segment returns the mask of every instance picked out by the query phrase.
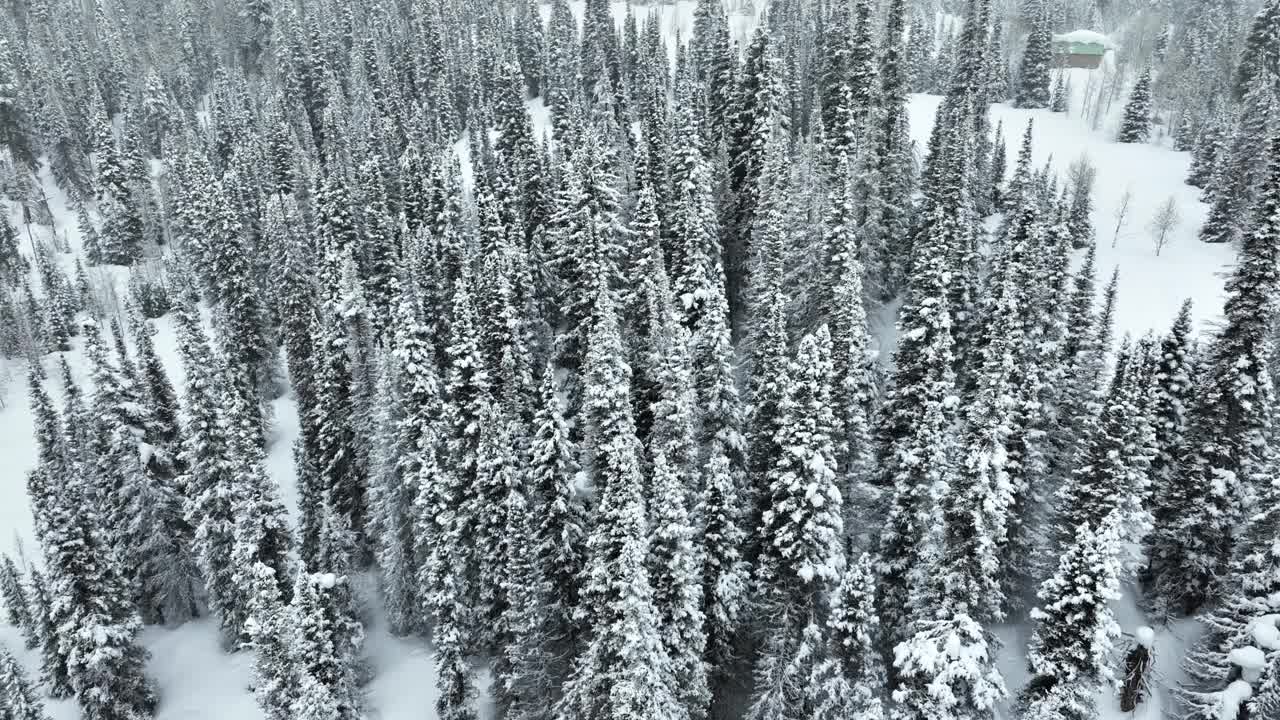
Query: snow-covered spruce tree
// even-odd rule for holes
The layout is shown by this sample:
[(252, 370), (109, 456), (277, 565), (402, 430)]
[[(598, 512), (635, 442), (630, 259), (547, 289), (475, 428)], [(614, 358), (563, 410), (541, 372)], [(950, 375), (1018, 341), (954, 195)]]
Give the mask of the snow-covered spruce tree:
[(643, 495), (639, 451), (629, 401), (630, 370), (622, 358), (622, 347), (611, 298), (603, 292), (598, 300), (595, 324), (590, 336), (584, 409), (592, 424), (589, 434), (593, 448), (592, 477), (602, 496), (595, 527), (587, 541), (588, 559), (582, 606), (590, 637), (576, 661), (557, 711), (557, 717), (590, 720), (624, 717), (641, 717), (663, 720), (687, 717), (677, 695), (674, 671), (664, 645), (647, 564), (649, 553), (647, 512)]
[(1157, 616), (1164, 617), (1170, 612), (1161, 589), (1151, 581), (1161, 575), (1166, 561), (1162, 554), (1167, 548), (1176, 546), (1176, 540), (1168, 535), (1177, 530), (1170, 521), (1187, 500), (1186, 476), (1183, 471), (1188, 449), (1190, 413), (1195, 402), (1193, 395), (1198, 375), (1198, 346), (1192, 334), (1191, 301), (1187, 300), (1181, 308), (1170, 331), (1161, 342), (1155, 376), (1155, 400), (1153, 422), (1157, 452), (1150, 464), (1152, 531), (1145, 540), (1147, 550), (1148, 566), (1142, 574), (1144, 588)]
[(533, 436), (530, 448), (530, 484), (535, 503), (534, 516), (537, 520), (533, 541), (539, 574), (549, 585), (550, 593), (546, 601), (548, 642), (562, 655), (573, 646), (577, 635), (573, 616), (578, 604), (578, 586), (585, 561), (584, 544), (589, 524), (575, 485), (577, 463), (563, 414), (554, 368), (549, 364), (543, 371), (539, 402), (533, 421)]
[(1130, 540), (1131, 528), (1144, 522), (1140, 516), (1147, 493), (1146, 471), (1149, 466), (1143, 435), (1150, 430), (1140, 398), (1135, 393), (1136, 374), (1140, 371), (1141, 359), (1136, 357), (1127, 340), (1118, 350), (1114, 376), (1107, 393), (1101, 400), (1101, 409), (1082, 446), (1071, 480), (1057, 491), (1057, 547), (1068, 548), (1079, 527), (1086, 525), (1096, 529), (1111, 512), (1120, 512), (1124, 542)]
[[(366, 540), (364, 530), (367, 513), (367, 468), (364, 463), (356, 427), (358, 421), (348, 333), (337, 302), (328, 302), (314, 322), (312, 358), (315, 367), (313, 381), (314, 402), (311, 419), (316, 435), (315, 456), (307, 458), (314, 466), (320, 494), (328, 493), (336, 509), (347, 516), (358, 539), (357, 547), (363, 547)], [(302, 508), (302, 556), (305, 561), (315, 562), (316, 536), (319, 520), (316, 492)], [(324, 263), (335, 261), (330, 257)]]
[(183, 398), (183, 443), (181, 458), (186, 469), (183, 480), (186, 496), (185, 519), (194, 528), (193, 549), (204, 578), (210, 609), (218, 616), (225, 643), (232, 644), (241, 636), (248, 598), (241, 594), (232, 557), (235, 541), (236, 465), (232, 456), (233, 446), (221, 404), (225, 396), (217, 372), (219, 365), (210, 349), (194, 309), (184, 308), (176, 313), (179, 340), (178, 347), (185, 369), (185, 390)]
[(423, 321), (421, 306), (414, 295), (403, 291), (391, 327), (392, 345), (385, 364), (382, 380), (384, 393), (377, 404), (385, 414), (381, 439), (387, 454), (381, 459), (377, 482), (371, 489), (371, 520), (378, 542), (377, 561), (383, 575), (383, 589), (390, 622), (395, 632), (407, 632), (423, 623), (417, 583), (419, 558), (415, 544), (414, 519), (419, 477), (428, 455), (434, 460), (439, 440), (437, 424), (441, 407), (441, 391), (429, 326)]
[[(324, 686), (330, 694), (336, 717), (345, 720), (361, 717), (360, 691), (356, 684), (358, 654), (363, 637), (363, 628), (354, 615), (353, 596), (347, 575), (333, 572), (311, 573), (301, 570), (293, 589), (294, 628), (297, 634), (295, 656), (301, 662), (304, 681), (309, 676)], [(342, 521), (332, 510), (327, 516), (326, 533)], [(332, 538), (322, 538), (322, 544), (329, 542)], [(299, 698), (305, 697), (305, 693), (299, 690)]]
[(1225, 161), (1230, 138), (1230, 130), (1233, 118), (1231, 113), (1223, 107), (1221, 101), (1211, 105), (1207, 119), (1202, 122), (1192, 150), (1192, 160), (1187, 179), (1188, 184), (1201, 188), (1205, 191), (1206, 198), (1214, 195), (1211, 185), (1220, 164)]
[(142, 624), (133, 605), (123, 569), (104, 540), (99, 518), (77, 472), (57, 479), (58, 500), (47, 508), (49, 533), (41, 540), (50, 574), (50, 620), (58, 636), (59, 652), (66, 657), (68, 678), (86, 718), (93, 720), (149, 717), (157, 702), (154, 690), (142, 672), (148, 653), (135, 641)]
[(831, 601), (831, 610), (828, 626), (833, 649), (833, 659), (837, 661), (850, 690), (848, 704), (841, 709), (841, 717), (857, 720), (881, 720), (885, 714), (879, 690), (888, 684), (880, 647), (879, 627), (875, 607), (875, 590), (876, 574), (872, 556), (868, 553), (864, 553), (850, 562)]
[(1186, 615), (1222, 594), (1223, 565), (1232, 552), (1235, 523), (1253, 495), (1264, 489), (1271, 460), (1267, 438), (1271, 436), (1274, 393), (1266, 367), (1272, 350), (1267, 329), (1275, 313), (1274, 297), (1279, 279), (1275, 266), (1280, 240), (1280, 138), (1273, 138), (1269, 147), (1268, 185), (1253, 215), (1253, 228), (1245, 237), (1239, 262), (1227, 285), (1224, 324), (1204, 353), (1201, 386), (1191, 413), (1186, 464), (1180, 469), (1187, 492), (1176, 507), (1165, 508), (1168, 543), (1158, 552), (1164, 563), (1153, 581), (1166, 590), (1165, 599)]
[[(227, 195), (241, 179), (233, 174), (221, 183), (214, 183), (204, 190), (203, 231), (206, 235), (204, 241), (209, 251), (206, 260), (213, 284), (214, 318), (228, 363), (249, 384), (243, 389), (255, 411), (261, 413), (260, 405), (272, 397), (272, 384), (275, 373), (276, 345), (269, 328), (260, 290), (256, 281), (245, 230)], [(259, 426), (266, 421), (259, 417)]]
[(617, 180), (612, 149), (604, 147), (598, 130), (592, 125), (587, 127), (585, 136), (562, 167), (562, 184), (556, 191), (547, 230), (556, 281), (557, 316), (548, 320), (563, 320), (564, 329), (556, 341), (558, 362), (571, 367), (579, 366), (586, 354), (585, 340), (591, 328), (592, 306), (600, 287), (614, 287), (617, 283), (618, 237), (620, 233)]
[(705, 719), (711, 698), (704, 658), (707, 636), (703, 607), (702, 552), (697, 543), (693, 514), (693, 494), (686, 475), (678, 472), (660, 448), (652, 453), (649, 492), (653, 504), (651, 522), (653, 527), (649, 562), (654, 606), (659, 618), (660, 633), (671, 663), (677, 697), (692, 720)]
[(1254, 682), (1256, 691), (1260, 686), (1255, 679), (1241, 676), (1242, 672), (1258, 672), (1267, 668), (1244, 668), (1238, 654), (1262, 644), (1268, 660), (1275, 654), (1264, 638), (1260, 624), (1274, 625), (1280, 606), (1280, 552), (1275, 543), (1276, 532), (1280, 530), (1280, 514), (1277, 510), (1280, 488), (1272, 482), (1261, 495), (1258, 505), (1260, 511), (1248, 518), (1241, 532), (1223, 582), (1225, 589), (1220, 603), (1199, 617), (1205, 631), (1182, 662), (1188, 679), (1178, 694), (1180, 717), (1199, 719), (1224, 717), (1223, 705), (1234, 681)]
[(0, 648), (0, 706), (3, 710), (6, 720), (46, 720), (43, 703), (29, 683), (25, 673), (14, 657), (4, 650)]
[(1235, 90), (1237, 96), (1244, 96), (1257, 77), (1269, 75), (1272, 84), (1280, 82), (1280, 10), (1280, 3), (1270, 0), (1263, 4), (1254, 17), (1240, 54), (1239, 62), (1236, 67)]
[(156, 330), (151, 322), (140, 318), (132, 323), (138, 359), (138, 376), (155, 428), (156, 437), (161, 443), (171, 446), (179, 441), (179, 404), (172, 384), (156, 351), (153, 339)]
[[(511, 670), (501, 649), (512, 642), (512, 630), (505, 623), (511, 617), (507, 610), (510, 603), (507, 593), (516, 550), (513, 544), (524, 541), (508, 534), (509, 519), (523, 527), (523, 521), (511, 516), (522, 512), (511, 505), (523, 505), (526, 481), (524, 447), (527, 443), (527, 432), (522, 422), (506, 404), (494, 402), (488, 405), (480, 419), (481, 435), (477, 453), (477, 482), (471, 512), (475, 519), (476, 571), (479, 603), (475, 609), (477, 620), (492, 637), (494, 676), (507, 677)], [(498, 702), (500, 706), (507, 704), (499, 692)]]
[[(1050, 103), (1050, 78), (1052, 62), (1052, 47), (1051, 26), (1047, 9), (1043, 3), (1034, 3), (1032, 27), (1020, 64), (1014, 95), (1014, 106), (1022, 108), (1047, 108)], [(974, 51), (966, 47), (966, 52)]]
[(117, 338), (116, 361), (113, 365), (94, 325), (86, 328), (86, 353), (91, 361), (95, 391), (92, 404), (91, 448), (94, 484), (90, 489), (105, 524), (116, 529), (108, 539), (121, 562), (131, 568), (132, 597), (145, 622), (175, 622), (191, 618), (197, 613), (201, 581), (192, 548), (192, 528), (183, 518), (181, 479), (177, 478), (172, 449), (161, 444), (160, 434), (147, 406), (145, 390), (136, 380), (137, 370), (124, 352), (124, 337), (113, 320), (113, 332)]
[(829, 651), (825, 641), (830, 597), (839, 585), (846, 562), (841, 491), (837, 483), (833, 434), (837, 427), (831, 404), (830, 333), (825, 326), (801, 340), (785, 376), (774, 443), (781, 449), (768, 473), (768, 495), (759, 530), (763, 544), (756, 568), (758, 603), (756, 621), (764, 639), (754, 667), (755, 688), (748, 717), (757, 720), (810, 717), (821, 705), (823, 688), (802, 681), (824, 662)]
[(471, 280), (468, 270), (455, 283), (449, 343), (444, 406), (440, 420), (444, 447), (439, 460), (431, 453), (424, 453), (419, 478), (416, 524), (422, 561), (420, 586), (426, 589), (426, 602), (434, 622), (433, 637), (437, 650), (438, 685), (441, 691), (436, 705), (440, 717), (458, 720), (475, 717), (474, 691), (468, 654), (491, 644), (492, 628), (476, 628), (478, 615), (477, 556), (481, 549), (476, 546), (478, 449), (481, 435), (481, 421), (491, 400), (488, 370), (480, 349), (480, 336), (470, 288)]
[(40, 643), (40, 682), (48, 696), (59, 700), (72, 696), (73, 692), (69, 675), (67, 655), (60, 644), (58, 628), (55, 623), (52, 607), (50, 583), (38, 569), (31, 568), (31, 609)]
[(746, 49), (736, 94), (737, 112), (727, 129), (725, 142), (728, 166), (728, 205), (722, 214), (722, 233), (724, 252), (725, 291), (731, 311), (731, 323), (736, 327), (740, 320), (739, 309), (747, 262), (753, 252), (752, 230), (754, 217), (760, 199), (757, 195), (758, 180), (764, 167), (769, 134), (775, 123), (786, 122), (779, 109), (784, 100), (785, 89), (782, 82), (782, 69), (773, 37), (763, 23), (757, 29)]
[[(933, 203), (923, 229), (914, 242), (906, 299), (898, 323), (901, 337), (895, 355), (895, 368), (890, 389), (880, 413), (878, 435), (883, 483), (890, 495), (885, 525), (881, 532), (879, 604), (887, 645), (891, 647), (906, 638), (909, 571), (916, 564), (925, 530), (935, 522), (934, 491), (949, 473), (953, 460), (947, 453), (955, 401), (953, 312), (949, 294), (956, 270), (951, 258), (957, 244), (967, 243), (972, 229), (964, 226), (966, 215), (953, 210), (965, 207), (964, 174), (960, 165), (952, 165), (953, 179), (945, 188), (947, 194)], [(963, 128), (955, 128), (944, 146), (959, 159), (956, 145), (964, 145)]]
[(875, 499), (869, 483), (873, 450), (870, 434), (870, 413), (875, 399), (874, 362), (870, 355), (863, 287), (864, 266), (859, 259), (860, 249), (859, 234), (853, 214), (852, 169), (842, 156), (837, 162), (831, 179), (823, 230), (831, 276), (829, 298), (833, 372), (832, 403), (837, 425), (834, 437), (838, 473), (844, 480), (840, 489), (845, 501), (845, 532), (851, 537), (855, 534), (854, 519), (869, 507)]
[(250, 569), (254, 587), (247, 626), (249, 640), (254, 651), (254, 690), (257, 701), (264, 715), (270, 720), (291, 720), (293, 707), (299, 696), (299, 683), (301, 679), (301, 660), (297, 657), (298, 648), (296, 638), (297, 627), (291, 607), (285, 603), (281, 590), (281, 580), (274, 569), (257, 562)]
[(37, 625), (31, 611), (31, 606), (21, 573), (12, 559), (6, 553), (0, 561), (0, 596), (9, 624), (16, 628), (21, 632), (25, 645), (28, 649), (35, 649), (39, 640)]
[(244, 605), (236, 610), (236, 622), (242, 629), (246, 626), (251, 609), (254, 584), (253, 567), (262, 563), (275, 572), (283, 593), (288, 591), (287, 579), (291, 568), (290, 553), (294, 544), (286, 512), (273, 479), (266, 473), (264, 453), (257, 443), (257, 419), (255, 411), (249, 408), (244, 395), (224, 390), (223, 407), (231, 454), (234, 489), (231, 510), (235, 518), (233, 531), (234, 543), (231, 555), (232, 577)]
[(1126, 103), (1117, 140), (1122, 143), (1143, 143), (1149, 139), (1152, 119), (1151, 71), (1147, 67), (1139, 76)]
[(1269, 144), (1280, 110), (1274, 88), (1268, 83), (1256, 83), (1244, 97), (1240, 116), (1225, 153), (1220, 153), (1216, 170), (1206, 187), (1207, 198), (1212, 198), (1212, 206), (1199, 235), (1201, 241), (1213, 243), (1235, 243), (1241, 240), (1248, 229), (1255, 200), (1260, 199), (1259, 190), (1267, 172), (1267, 153), (1258, 151)]
[(1119, 532), (1124, 521), (1120, 513), (1112, 513), (1098, 525), (1082, 525), (1076, 529), (1073, 542), (1062, 557), (1057, 570), (1040, 588), (1038, 606), (1031, 612), (1036, 624), (1029, 657), (1032, 679), (1019, 700), (1026, 718), (1059, 718), (1090, 717), (1096, 713), (1095, 700), (1099, 683), (1108, 677), (1112, 644), (1121, 631), (1113, 618), (1110, 603), (1119, 596), (1121, 540)]

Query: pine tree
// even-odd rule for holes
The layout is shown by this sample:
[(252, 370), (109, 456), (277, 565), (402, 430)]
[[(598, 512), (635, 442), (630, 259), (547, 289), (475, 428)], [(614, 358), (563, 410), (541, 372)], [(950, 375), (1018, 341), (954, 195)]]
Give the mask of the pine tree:
[(768, 637), (755, 663), (756, 690), (747, 716), (751, 718), (809, 717), (822, 705), (821, 689), (802, 680), (824, 663), (825, 648), (810, 646), (826, 621), (827, 597), (839, 587), (845, 564), (842, 494), (837, 486), (833, 439), (836, 423), (830, 404), (832, 378), (829, 331), (824, 326), (801, 341), (787, 369), (774, 442), (782, 450), (768, 474), (769, 494), (759, 530), (764, 540), (755, 578), (761, 593), (760, 608), (771, 619)]
[[(1029, 717), (1087, 717), (1097, 712), (1095, 705), (1098, 684), (1105, 678), (1114, 640), (1119, 634), (1119, 628), (1112, 616), (1110, 602), (1119, 596), (1121, 542), (1118, 534), (1121, 518), (1113, 514), (1096, 526), (1082, 524), (1073, 534), (1075, 539), (1061, 559), (1057, 571), (1040, 587), (1040, 605), (1031, 612), (1037, 626), (1032, 638), (1029, 661), (1033, 677), (1020, 698)], [(1057, 714), (1046, 713), (1051, 706)]]
[(39, 642), (38, 631), (21, 574), (13, 560), (6, 554), (0, 564), (0, 597), (3, 601), (9, 624), (18, 629), (23, 636), (25, 645), (29, 650), (35, 648)]
[(577, 465), (557, 388), (554, 369), (549, 365), (544, 371), (533, 427), (534, 433), (530, 449), (530, 480), (536, 504), (534, 516), (538, 518), (533, 539), (540, 576), (545, 578), (550, 588), (546, 609), (551, 640), (559, 648), (571, 647), (576, 636), (573, 615), (578, 605), (578, 583), (585, 563), (584, 542), (589, 524), (575, 485)]
[(888, 684), (880, 650), (878, 621), (875, 609), (875, 569), (870, 555), (865, 553), (851, 563), (844, 573), (839, 587), (831, 601), (831, 613), (828, 625), (833, 647), (833, 655), (838, 661), (845, 679), (851, 689), (849, 703), (840, 716), (858, 720), (879, 720), (884, 717), (884, 708), (878, 690)]
[(1159, 352), (1155, 380), (1154, 428), (1157, 451), (1150, 468), (1153, 528), (1146, 541), (1149, 564), (1143, 575), (1144, 586), (1159, 616), (1169, 612), (1163, 597), (1163, 589), (1152, 584), (1152, 579), (1162, 574), (1166, 561), (1162, 555), (1166, 548), (1176, 546), (1176, 539), (1168, 536), (1177, 529), (1169, 522), (1187, 501), (1188, 489), (1184, 484), (1187, 479), (1182, 471), (1188, 448), (1190, 414), (1196, 398), (1191, 394), (1196, 390), (1197, 366), (1197, 346), (1192, 336), (1191, 303), (1189, 299), (1183, 305), (1168, 335), (1163, 339)]
[(1047, 108), (1050, 103), (1050, 75), (1052, 60), (1052, 41), (1047, 10), (1043, 4), (1036, 4), (1036, 16), (1032, 20), (1032, 29), (1020, 64), (1017, 83), (1014, 95), (1014, 106), (1022, 108)]
[(1151, 114), (1151, 73), (1149, 67), (1140, 74), (1125, 106), (1117, 141), (1123, 143), (1137, 143), (1146, 142), (1150, 136)]
[(70, 697), (74, 693), (69, 675), (67, 654), (61, 645), (59, 634), (52, 611), (52, 604), (49, 583), (40, 571), (32, 567), (30, 587), (32, 591), (31, 604), (33, 619), (36, 624), (40, 643), (41, 666), (40, 673), (40, 681), (49, 697), (59, 699)]
[(47, 509), (50, 532), (42, 541), (51, 572), (51, 624), (56, 628), (60, 652), (66, 656), (68, 677), (87, 719), (98, 720), (149, 716), (155, 707), (156, 695), (142, 671), (148, 653), (135, 642), (141, 623), (131, 603), (124, 573), (103, 538), (99, 519), (83, 490), (81, 477), (59, 477), (59, 501)]
[(650, 549), (649, 569), (653, 590), (653, 600), (665, 649), (671, 660), (677, 698), (691, 719), (705, 718), (711, 697), (704, 658), (707, 636), (703, 611), (701, 554), (696, 544), (692, 497), (686, 478), (681, 476), (661, 449), (652, 455), (649, 494), (655, 501), (652, 514), (653, 536)]
[(1253, 19), (1236, 67), (1235, 90), (1237, 96), (1244, 96), (1259, 76), (1269, 75), (1273, 84), (1280, 81), (1280, 50), (1276, 49), (1280, 41), (1280, 3), (1271, 0), (1262, 5)]
[(589, 343), (584, 411), (591, 425), (588, 435), (593, 448), (591, 469), (601, 497), (595, 528), (588, 539), (582, 608), (591, 636), (575, 662), (556, 716), (596, 720), (607, 718), (640, 717), (664, 720), (686, 716), (676, 692), (675, 672), (662, 638), (661, 623), (647, 566), (649, 550), (646, 504), (642, 492), (639, 446), (629, 403), (630, 370), (622, 358), (620, 337), (612, 303), (607, 294), (601, 294)]
[(274, 569), (259, 563), (250, 567), (254, 591), (251, 602), (247, 630), (254, 653), (254, 685), (257, 701), (265, 716), (271, 720), (285, 720), (292, 718), (294, 703), (298, 701), (301, 664), (297, 656), (296, 633), (292, 608), (285, 604), (281, 589), (281, 579)]
[(7, 720), (45, 720), (46, 716), (42, 703), (32, 688), (23, 670), (11, 654), (0, 649), (0, 705)]
[(183, 309), (176, 314), (179, 336), (179, 349), (186, 373), (183, 415), (184, 419), (182, 459), (186, 469), (184, 484), (187, 493), (186, 520), (194, 529), (194, 550), (207, 590), (210, 609), (218, 616), (225, 641), (232, 644), (241, 637), (248, 598), (240, 595), (232, 555), (235, 545), (235, 527), (236, 465), (231, 454), (234, 450), (221, 404), (225, 396), (216, 371), (218, 366), (193, 310)]
[(1266, 366), (1270, 351), (1267, 328), (1274, 313), (1272, 298), (1277, 285), (1276, 254), (1280, 244), (1280, 192), (1274, 188), (1280, 177), (1280, 139), (1273, 139), (1269, 147), (1268, 186), (1254, 213), (1254, 229), (1246, 235), (1239, 262), (1227, 285), (1224, 325), (1204, 354), (1204, 376), (1191, 417), (1188, 458), (1182, 470), (1188, 492), (1166, 522), (1170, 543), (1159, 552), (1167, 566), (1154, 582), (1167, 590), (1167, 600), (1185, 614), (1221, 595), (1222, 566), (1232, 551), (1234, 522), (1251, 496), (1266, 486), (1265, 475), (1272, 458), (1265, 439), (1271, 434), (1274, 393)]
[[(359, 690), (356, 686), (357, 657), (363, 637), (363, 628), (353, 613), (353, 599), (348, 577), (334, 572), (309, 573), (301, 571), (293, 589), (294, 619), (297, 636), (296, 656), (302, 664), (303, 686), (298, 692), (299, 701), (306, 702), (306, 678), (310, 677), (326, 688), (334, 717), (348, 720), (361, 716)], [(327, 515), (326, 530), (331, 529), (335, 521), (341, 523), (340, 517), (332, 511)]]

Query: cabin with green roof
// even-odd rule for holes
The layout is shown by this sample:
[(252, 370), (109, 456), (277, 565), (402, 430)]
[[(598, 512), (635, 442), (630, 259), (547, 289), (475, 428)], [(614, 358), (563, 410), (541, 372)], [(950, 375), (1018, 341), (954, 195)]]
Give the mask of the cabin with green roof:
[(1072, 68), (1095, 69), (1100, 66), (1108, 50), (1112, 49), (1114, 43), (1105, 35), (1089, 30), (1078, 30), (1074, 32), (1053, 36), (1053, 49), (1056, 63), (1060, 66)]

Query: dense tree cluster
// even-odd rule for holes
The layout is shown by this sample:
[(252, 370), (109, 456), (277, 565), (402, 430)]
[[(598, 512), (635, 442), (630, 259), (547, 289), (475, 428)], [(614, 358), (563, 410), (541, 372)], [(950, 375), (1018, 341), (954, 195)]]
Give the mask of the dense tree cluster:
[[(1095, 265), (1091, 165), (1035, 167), (1030, 123), (1008, 174), (1004, 126), (991, 127), (991, 102), (1071, 113), (1072, 90), (1051, 38), (1099, 10), (1028, 1), (1009, 19), (988, 0), (970, 0), (940, 16), (931, 2), (773, 0), (747, 37), (721, 0), (696, 0), (691, 37), (669, 38), (661, 9), (607, 3), (444, 0), (164, 2), (44, 0), (7, 5), (0, 31), (0, 142), (27, 234), (0, 218), (0, 353), (25, 360), (39, 465), (26, 478), (40, 556), (0, 562), (3, 615), (38, 659), (43, 693), (76, 698), (90, 720), (147, 718), (157, 706), (138, 630), (211, 614), (227, 651), (252, 651), (257, 701), (272, 720), (362, 718), (364, 611), (380, 603), (395, 634), (428, 636), (434, 648), (439, 719), (479, 717), (478, 661), (489, 662), (494, 711), (513, 720), (844, 720), (981, 720), (1005, 706), (1033, 720), (1092, 718), (1119, 631), (1110, 603), (1136, 566), (1145, 605), (1159, 620), (1200, 614), (1209, 630), (1188, 659), (1181, 716), (1216, 720), (1247, 683), (1247, 711), (1266, 717), (1280, 702), (1280, 647), (1256, 673), (1238, 660), (1280, 610), (1274, 332), (1280, 287), (1280, 154), (1276, 0), (1248, 23), (1224, 0), (1170, 9), (1176, 35), (1128, 84), (1118, 141), (1145, 142), (1172, 118), (1211, 208), (1201, 239), (1240, 245), (1220, 328), (1198, 340), (1186, 305), (1165, 335), (1116, 339), (1119, 276)], [(1014, 616), (1033, 623), (1027, 687), (1008, 687), (997, 666), (994, 625)], [(296, 408), (296, 528), (267, 466), (280, 410)], [(6, 718), (40, 718), (36, 686), (0, 652), (0, 706)], [(942, 94), (926, 148), (910, 140), (908, 92)], [(45, 188), (76, 214), (80, 258), (55, 230)], [(895, 350), (879, 358), (868, 319), (898, 309)], [(156, 339), (159, 325), (174, 331), (182, 381), (176, 389)], [(1190, 87), (1216, 89), (1191, 113)], [(359, 596), (367, 572), (380, 592)]]

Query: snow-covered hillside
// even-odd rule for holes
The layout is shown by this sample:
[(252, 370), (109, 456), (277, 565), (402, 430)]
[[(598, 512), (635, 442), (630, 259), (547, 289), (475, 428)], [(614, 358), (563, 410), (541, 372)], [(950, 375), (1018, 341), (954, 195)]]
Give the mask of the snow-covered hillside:
[[(1193, 299), (1197, 330), (1209, 330), (1222, 314), (1223, 273), (1236, 259), (1232, 246), (1202, 244), (1195, 236), (1207, 213), (1198, 189), (1184, 183), (1190, 163), (1189, 156), (1154, 144), (1116, 144), (1110, 126), (1095, 131), (1079, 116), (998, 105), (992, 107), (992, 125), (1002, 123), (1012, 168), (1022, 130), (1029, 121), (1034, 123), (1034, 161), (1038, 165), (1050, 160), (1062, 175), (1078, 157), (1086, 156), (1097, 170), (1092, 218), (1096, 230), (1098, 271), (1103, 281), (1114, 266), (1119, 272), (1118, 334), (1140, 335), (1150, 330), (1165, 331), (1185, 298)], [(147, 669), (161, 691), (160, 720), (253, 720), (262, 716), (249, 687), (251, 657), (246, 653), (228, 654), (218, 647), (216, 626), (207, 618), (175, 628), (149, 627), (140, 639), (153, 655)], [(371, 716), (383, 720), (417, 720), (434, 717), (435, 675), (431, 647), (418, 639), (393, 637), (387, 629), (370, 582), (364, 588), (370, 611), (366, 652), (375, 675), (366, 689)], [(25, 366), (13, 364), (8, 381), (0, 385), (0, 545), (11, 554), (18, 543), (30, 550), (35, 547), (25, 488), (25, 476), (36, 464), (32, 414), (26, 401)], [(267, 448), (267, 467), (291, 512), (296, 511), (297, 497), (292, 451), (299, 431), (295, 402), (287, 395), (274, 401), (274, 424)], [(1012, 691), (1027, 680), (1024, 657), (1029, 630), (1026, 624), (1007, 624), (996, 629), (1004, 644), (998, 664)], [(1177, 662), (1196, 629), (1186, 622), (1159, 631), (1156, 638), (1157, 678), (1166, 686), (1179, 678)], [(55, 227), (36, 230), (67, 236), (73, 253), (59, 257), (69, 268), (82, 246), (74, 215), (50, 177), (43, 182), (54, 213)], [(691, 37), (695, 1), (680, 0), (655, 6), (674, 60), (674, 39)], [(183, 375), (172, 318), (158, 319), (156, 345), (176, 388), (181, 392)], [(925, 146), (940, 97), (914, 94), (909, 105), (911, 134), (920, 149)], [(1171, 197), (1181, 216), (1168, 245), (1158, 252), (1146, 226)], [(765, 2), (758, 2), (729, 17), (734, 39), (744, 45)], [(1116, 604), (1117, 619), (1126, 633), (1148, 624), (1128, 591)], [(39, 658), (25, 649), (13, 628), (0, 627), (0, 643), (13, 651), (35, 676)], [(53, 720), (71, 720), (79, 715), (74, 701), (50, 701), (47, 708)], [(79, 338), (67, 357), (77, 381), (89, 381)], [(536, 127), (547, 127), (547, 110), (540, 99), (529, 103)], [(1111, 693), (1104, 693), (1104, 720), (1122, 717)], [(1156, 700), (1141, 707), (1141, 720), (1159, 717), (1162, 689)], [(621, 24), (628, 2), (612, 2), (615, 19)], [(46, 356), (46, 372), (57, 378), (57, 358)], [(569, 4), (581, 21), (584, 2), (575, 0)], [(17, 207), (10, 203), (11, 220), (18, 223)], [(1118, 222), (1121, 206), (1126, 206), (1126, 220)]]

